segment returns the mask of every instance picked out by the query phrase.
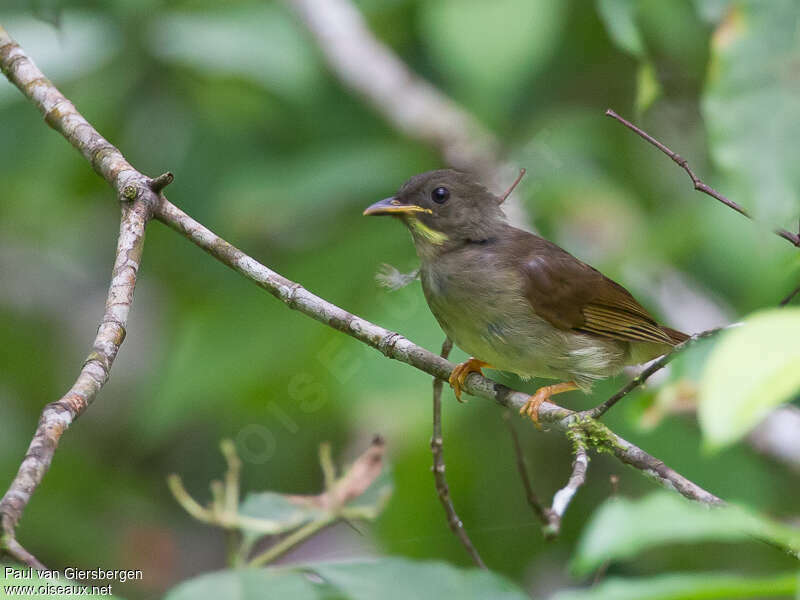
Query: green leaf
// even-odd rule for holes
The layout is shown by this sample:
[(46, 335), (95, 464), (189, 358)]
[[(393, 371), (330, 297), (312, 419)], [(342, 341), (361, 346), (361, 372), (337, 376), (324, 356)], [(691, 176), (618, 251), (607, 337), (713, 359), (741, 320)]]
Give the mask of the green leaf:
[(150, 48), (163, 60), (213, 75), (225, 77), (238, 76), (258, 84), (284, 98), (300, 103), (313, 96), (320, 83), (320, 70), (311, 48), (298, 30), (296, 22), (279, 7), (266, 5), (259, 8), (231, 8), (203, 14), (178, 12), (161, 14), (149, 30)]
[(796, 553), (800, 550), (800, 530), (768, 519), (748, 509), (733, 505), (712, 508), (691, 502), (673, 493), (657, 492), (639, 500), (630, 500), (619, 498), (608, 500), (595, 512), (581, 537), (571, 568), (576, 574), (585, 575), (609, 560), (629, 559), (646, 549), (666, 544), (711, 541), (733, 542), (750, 540), (754, 538), (764, 539)]
[(630, 54), (641, 59), (645, 58), (645, 46), (640, 31), (635, 22), (635, 14), (637, 6), (636, 0), (597, 0), (597, 10), (609, 35), (614, 43), (619, 47)]
[(798, 574), (791, 573), (767, 577), (747, 577), (725, 574), (694, 573), (690, 574), (668, 574), (635, 579), (610, 578), (599, 584), (587, 589), (559, 592), (549, 600), (732, 600), (742, 598), (760, 598), (777, 597), (784, 598), (798, 591)]
[(735, 442), (761, 421), (774, 407), (790, 399), (800, 391), (800, 308), (783, 308), (759, 313), (747, 319), (744, 325), (724, 333), (708, 359), (701, 382), (699, 398), (699, 422), (706, 441), (711, 448), (719, 448)]
[[(286, 495), (274, 492), (262, 492), (258, 493), (249, 493), (241, 504), (239, 511), (241, 515), (254, 518), (259, 520), (258, 530), (253, 532), (258, 537), (265, 535), (272, 535), (294, 529), (321, 516), (321, 511), (313, 507), (294, 503), (290, 501)], [(264, 529), (271, 524), (275, 527), (270, 531)]]
[(557, 0), (496, 0), (492, 2), (481, 0), (439, 0), (421, 4), (420, 20), (421, 35), (441, 73), (470, 105), (488, 119), (509, 108), (533, 75), (542, 68), (555, 49), (564, 16), (563, 3)]
[(483, 570), (457, 568), (441, 562), (421, 562), (400, 558), (388, 558), (340, 563), (324, 563), (286, 569), (247, 569), (222, 571), (205, 575), (181, 584), (168, 593), (164, 600), (216, 600), (220, 598), (234, 598), (238, 600), (261, 600), (265, 598), (290, 598), (294, 600), (373, 600), (378, 597), (384, 600), (406, 600), (418, 598), (457, 598), (463, 600), (491, 598), (495, 600), (529, 600), (528, 596), (518, 587), (499, 575)]
[(323, 600), (344, 599), (329, 584), (308, 577), (301, 573), (284, 570), (262, 569), (239, 569), (221, 571), (205, 574), (180, 584), (174, 588), (165, 596), (164, 600), (216, 600), (220, 599), (241, 600), (290, 599), (295, 600)]
[[(91, 593), (94, 586), (101, 589), (108, 585), (113, 589), (116, 582), (112, 580), (98, 580), (87, 582), (77, 582), (65, 578), (63, 572), (53, 571), (39, 572), (24, 565), (0, 563), (0, 597), (7, 597), (16, 596), (30, 600), (49, 599), (65, 597), (79, 597), (89, 599), (103, 599), (116, 598), (120, 600), (120, 596), (103, 593)], [(11, 592), (10, 586), (20, 586), (28, 590), (18, 589), (16, 593)], [(48, 586), (59, 586), (63, 588), (60, 592), (54, 589), (47, 590)], [(53, 577), (45, 575), (50, 573)], [(31, 587), (34, 593), (30, 593)], [(86, 594), (82, 593), (86, 588)], [(58, 578), (53, 578), (56, 574)]]
[[(46, 22), (26, 14), (15, 15), (9, 14), (3, 17), (2, 25), (8, 32), (31, 56), (35, 57), (35, 62), (50, 79), (61, 84), (84, 76), (100, 68), (114, 59), (119, 49), (121, 36), (109, 20), (97, 12), (89, 13), (74, 11), (63, 11), (61, 18), (61, 25), (58, 29)], [(23, 99), (18, 90), (9, 85), (2, 85), (0, 89), (0, 106), (8, 101)]]
[(656, 75), (656, 71), (655, 67), (651, 61), (647, 60), (641, 62), (637, 71), (637, 85), (635, 103), (635, 109), (638, 115), (644, 113), (660, 96), (662, 92), (661, 85)]
[(364, 561), (349, 563), (333, 563), (311, 566), (310, 570), (343, 592), (345, 598), (356, 600), (373, 600), (379, 597), (383, 600), (407, 600), (411, 598), (457, 598), (461, 600), (482, 600), (488, 598), (495, 600), (529, 600), (528, 596), (518, 587), (501, 576), (485, 570), (457, 568), (443, 562), (422, 562), (401, 558), (383, 558), (372, 561)]
[(800, 160), (800, 105), (797, 101), (798, 85), (795, 74), (800, 54), (800, 46), (797, 42), (797, 3), (793, 0), (772, 0), (768, 2), (732, 2), (712, 37), (710, 62), (702, 104), (712, 158), (725, 175), (728, 189), (735, 190), (736, 200), (750, 209), (755, 216), (771, 225), (794, 225), (800, 209), (800, 171), (796, 168)]

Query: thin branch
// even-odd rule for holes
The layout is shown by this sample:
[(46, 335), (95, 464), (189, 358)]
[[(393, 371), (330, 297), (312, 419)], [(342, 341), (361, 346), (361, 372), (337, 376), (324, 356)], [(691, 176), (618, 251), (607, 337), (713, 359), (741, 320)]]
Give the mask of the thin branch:
[[(359, 317), (313, 294), (298, 284), (276, 273), (218, 236), (162, 197), (155, 211), (156, 218), (179, 233), (223, 263), (264, 289), (291, 308), (352, 337), (378, 350), (388, 357), (403, 362), (440, 379), (447, 379), (454, 367), (452, 363), (412, 342), (398, 333), (386, 329)], [(708, 504), (721, 504), (720, 499), (668, 467), (661, 461), (617, 435), (587, 415), (546, 402), (541, 405), (539, 412), (540, 422), (565, 432), (576, 425), (591, 430), (593, 443), (602, 443), (604, 449), (613, 454), (621, 461), (642, 471), (664, 487), (677, 491), (689, 499)], [(516, 391), (473, 372), (465, 380), (464, 391), (474, 396), (496, 401), (501, 405), (518, 411), (528, 400), (529, 394)]]
[(574, 452), (575, 456), (570, 477), (566, 485), (555, 493), (551, 507), (547, 510), (548, 523), (544, 530), (546, 538), (555, 538), (560, 532), (562, 519), (570, 503), (580, 487), (585, 483), (589, 460), (587, 449), (587, 442), (582, 432), (576, 429), (571, 435), (574, 445)]
[(548, 510), (534, 491), (529, 476), (526, 463), (518, 435), (511, 421), (509, 412), (507, 410), (503, 416), (509, 430), (512, 441), (516, 462), (517, 469), (525, 491), (527, 501), (533, 510), (535, 515), (546, 525), (549, 521), (547, 511)]
[[(605, 114), (619, 122), (665, 154), (686, 172), (692, 181), (694, 189), (710, 196), (737, 212), (746, 217), (752, 219), (749, 213), (737, 203), (727, 198), (710, 186), (704, 183), (692, 170), (688, 165), (688, 161), (643, 130), (625, 119), (611, 109), (607, 109)], [(773, 232), (788, 241), (796, 247), (800, 247), (800, 235), (792, 233), (784, 229), (778, 229)]]
[[(445, 473), (445, 465), (443, 453), (443, 438), (441, 422), (441, 395), (443, 384), (443, 379), (433, 377), (433, 433), (430, 444), (433, 457), (433, 463), (432, 470), (434, 475), (435, 485), (438, 497), (444, 509), (449, 527), (459, 540), (477, 567), (483, 569), (487, 568), (468, 535), (462, 521), (457, 514), (450, 493)], [(440, 357), (447, 359), (453, 347), (453, 343), (449, 338), (445, 338), (442, 347)]]
[(500, 204), (504, 203), (514, 190), (520, 182), (526, 173), (526, 168), (521, 168), (517, 177), (507, 189), (499, 198), (499, 202)]
[(797, 294), (800, 293), (800, 286), (798, 286), (783, 299), (781, 301), (778, 306), (782, 307), (788, 305)]
[(699, 340), (709, 337), (723, 330), (731, 328), (741, 324), (735, 323), (724, 327), (715, 328), (696, 334), (683, 342), (677, 345), (668, 353), (653, 362), (617, 392), (601, 404), (593, 408), (582, 412), (581, 414), (591, 418), (596, 419), (603, 415), (619, 401), (632, 391), (646, 382), (651, 376), (664, 367), (681, 352), (694, 344)]

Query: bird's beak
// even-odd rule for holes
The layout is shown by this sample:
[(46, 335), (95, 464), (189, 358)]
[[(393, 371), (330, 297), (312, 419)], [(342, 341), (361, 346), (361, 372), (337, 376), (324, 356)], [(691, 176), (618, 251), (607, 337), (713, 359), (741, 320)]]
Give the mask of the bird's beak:
[(417, 205), (410, 204), (406, 204), (393, 197), (389, 197), (373, 204), (364, 210), (363, 215), (368, 216), (407, 214), (419, 212), (426, 213), (433, 213), (430, 209), (424, 208)]

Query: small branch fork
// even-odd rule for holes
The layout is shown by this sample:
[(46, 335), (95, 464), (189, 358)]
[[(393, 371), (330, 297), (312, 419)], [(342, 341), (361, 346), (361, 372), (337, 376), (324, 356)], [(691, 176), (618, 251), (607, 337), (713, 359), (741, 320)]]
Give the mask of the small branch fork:
[[(433, 377), (433, 433), (430, 444), (433, 457), (433, 464), (432, 468), (437, 494), (446, 514), (448, 525), (464, 547), (476, 566), (482, 569), (487, 568), (468, 535), (462, 521), (457, 514), (451, 496), (445, 473), (445, 465), (443, 453), (443, 438), (441, 420), (441, 397), (443, 382), (441, 378)], [(447, 337), (443, 343), (440, 356), (444, 359), (448, 358), (453, 346), (452, 341)]]
[(681, 352), (694, 344), (699, 340), (712, 336), (723, 330), (732, 328), (740, 325), (740, 323), (736, 323), (723, 327), (716, 328), (695, 334), (688, 339), (674, 347), (672, 351), (662, 356), (653, 362), (646, 368), (607, 400), (599, 405), (591, 409), (582, 412), (581, 415), (589, 418), (596, 419), (602, 416), (618, 402), (632, 391), (643, 384), (654, 374), (663, 368), (674, 358)]
[[(619, 115), (611, 109), (607, 109), (605, 114), (619, 122), (665, 154), (688, 174), (693, 183), (694, 189), (710, 196), (747, 218), (752, 219), (749, 213), (742, 207), (703, 182), (693, 171), (689, 166), (688, 161), (643, 130)], [(792, 233), (784, 229), (778, 229), (773, 232), (797, 247), (800, 247), (800, 235)]]
[(585, 482), (589, 462), (588, 449), (584, 434), (577, 428), (572, 436), (575, 447), (571, 475), (566, 485), (555, 493), (550, 507), (545, 506), (534, 491), (529, 476), (526, 463), (517, 432), (510, 420), (508, 413), (504, 414), (512, 440), (517, 467), (526, 495), (529, 504), (537, 517), (543, 524), (543, 532), (546, 539), (555, 539), (560, 532), (562, 519), (572, 499), (577, 491)]
[[(14, 558), (37, 568), (45, 566), (16, 541), (15, 530), (25, 508), (49, 467), (61, 436), (74, 420), (87, 409), (105, 383), (124, 336), (142, 253), (145, 226), (151, 218), (156, 218), (293, 309), (346, 334), (380, 351), (386, 356), (406, 363), (439, 379), (448, 379), (454, 365), (445, 359), (413, 343), (401, 335), (365, 320), (311, 293), (300, 285), (271, 270), (218, 236), (168, 201), (161, 191), (173, 178), (167, 174), (151, 179), (131, 166), (117, 148), (104, 139), (44, 75), (0, 25), (0, 70), (40, 111), (49, 125), (64, 136), (111, 186), (121, 204), (121, 225), (107, 301), (93, 346), (74, 384), (62, 398), (45, 406), (27, 453), (13, 481), (0, 502), (0, 547)], [(643, 472), (660, 484), (698, 502), (720, 505), (720, 499), (668, 467), (661, 461), (586, 416), (545, 402), (539, 409), (540, 421), (564, 432), (591, 428), (593, 445), (599, 444), (623, 462)], [(518, 411), (530, 397), (474, 373), (465, 380), (464, 391), (495, 402)]]

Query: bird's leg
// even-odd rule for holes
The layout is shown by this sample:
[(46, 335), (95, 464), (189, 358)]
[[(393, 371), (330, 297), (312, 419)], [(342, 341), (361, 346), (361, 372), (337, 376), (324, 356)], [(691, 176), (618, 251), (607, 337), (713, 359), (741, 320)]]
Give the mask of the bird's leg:
[(532, 395), (528, 399), (519, 411), (521, 415), (528, 415), (539, 428), (539, 423), (538, 412), (541, 404), (546, 401), (550, 400), (551, 396), (561, 393), (578, 389), (574, 382), (565, 382), (541, 387)]
[(462, 390), (466, 377), (471, 373), (475, 372), (483, 375), (481, 368), (486, 367), (493, 368), (492, 365), (480, 360), (471, 357), (466, 361), (459, 364), (454, 368), (449, 378), (449, 384), (453, 389), (458, 401), (462, 403), (461, 396)]

